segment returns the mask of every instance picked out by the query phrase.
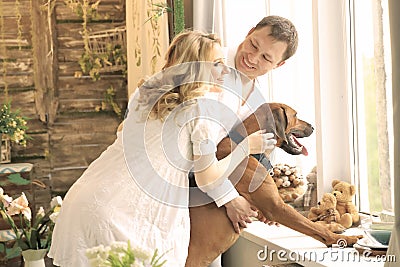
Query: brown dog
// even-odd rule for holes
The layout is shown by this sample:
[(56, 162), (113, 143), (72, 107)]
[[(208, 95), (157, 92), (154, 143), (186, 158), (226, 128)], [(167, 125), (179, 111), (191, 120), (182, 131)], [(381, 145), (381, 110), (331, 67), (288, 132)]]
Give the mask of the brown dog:
[[(345, 236), (332, 233), (324, 227), (311, 221), (300, 214), (280, 198), (276, 185), (266, 169), (253, 156), (243, 161), (229, 177), (240, 194), (244, 197), (254, 206), (269, 220), (274, 221), (314, 238), (329, 246), (336, 243), (340, 239), (345, 239), (348, 245), (354, 244), (362, 236)], [(191, 231), (190, 236), (189, 254), (186, 263), (186, 267), (205, 267), (235, 243), (239, 236), (234, 230), (230, 220), (227, 216), (225, 208), (218, 208), (213, 202), (206, 205), (190, 208)], [(245, 136), (261, 129), (267, 129), (267, 132), (274, 132), (278, 141), (276, 146), (293, 155), (307, 154), (307, 150), (295, 138), (308, 137), (313, 131), (312, 126), (296, 117), (296, 111), (284, 104), (271, 103), (262, 105), (249, 117), (243, 122), (243, 126), (235, 129), (241, 136)], [(226, 157), (236, 145), (230, 138), (226, 137), (218, 144), (217, 155), (218, 159)], [(269, 107), (274, 117), (275, 125), (270, 125), (271, 119), (267, 116)]]

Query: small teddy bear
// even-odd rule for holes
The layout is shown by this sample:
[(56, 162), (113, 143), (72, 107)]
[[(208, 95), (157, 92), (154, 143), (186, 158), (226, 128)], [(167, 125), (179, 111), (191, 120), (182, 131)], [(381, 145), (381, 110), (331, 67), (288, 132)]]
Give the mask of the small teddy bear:
[(337, 201), (334, 195), (330, 193), (325, 193), (322, 198), (317, 207), (311, 207), (307, 217), (312, 221), (317, 223), (322, 224), (331, 231), (335, 233), (339, 233), (343, 232), (346, 228), (339, 223), (340, 215), (336, 208)]
[(336, 198), (337, 202), (336, 207), (340, 215), (339, 223), (343, 225), (344, 227), (349, 228), (354, 225), (356, 226), (360, 223), (360, 219), (358, 211), (356, 207), (352, 202), (352, 197), (356, 194), (356, 190), (355, 186), (349, 183), (335, 179), (332, 181), (332, 185), (333, 189), (332, 193)]
[(307, 188), (304, 194), (296, 199), (295, 200), (293, 204), (295, 208), (302, 208), (302, 210), (309, 211), (311, 207), (313, 207), (317, 205), (317, 168), (316, 165), (306, 177), (307, 182)]

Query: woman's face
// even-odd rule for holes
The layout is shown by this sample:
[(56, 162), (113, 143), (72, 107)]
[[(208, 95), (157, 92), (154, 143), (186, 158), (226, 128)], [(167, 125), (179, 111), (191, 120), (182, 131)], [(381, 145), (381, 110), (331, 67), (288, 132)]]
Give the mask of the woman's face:
[[(224, 81), (224, 77), (225, 75), (230, 73), (229, 69), (225, 64), (224, 54), (222, 49), (220, 45), (219, 44), (215, 44), (210, 54), (212, 59), (213, 65), (211, 70), (212, 78), (212, 82), (219, 85), (223, 85)], [(219, 92), (223, 89), (217, 86), (212, 86), (211, 90), (209, 91)]]

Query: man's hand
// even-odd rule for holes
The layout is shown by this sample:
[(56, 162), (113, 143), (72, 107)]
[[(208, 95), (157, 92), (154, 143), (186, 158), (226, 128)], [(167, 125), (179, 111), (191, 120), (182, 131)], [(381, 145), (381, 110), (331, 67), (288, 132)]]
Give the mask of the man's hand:
[(240, 233), (240, 226), (245, 227), (247, 227), (247, 223), (251, 223), (252, 221), (250, 217), (257, 217), (258, 213), (252, 208), (250, 204), (244, 197), (240, 196), (225, 204), (225, 205), (227, 213), (228, 216), (231, 221), (234, 228), (235, 232)]

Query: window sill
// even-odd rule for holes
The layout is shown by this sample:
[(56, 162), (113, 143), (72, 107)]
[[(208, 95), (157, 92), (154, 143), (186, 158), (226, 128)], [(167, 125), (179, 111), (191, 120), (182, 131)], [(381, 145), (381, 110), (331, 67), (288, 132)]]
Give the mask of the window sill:
[[(339, 263), (341, 267), (354, 267), (359, 266), (365, 267), (372, 266), (376, 267), (385, 265), (378, 257), (366, 257), (353, 248), (328, 248), (322, 243), (312, 238), (284, 226), (269, 226), (257, 221), (250, 224), (241, 234), (238, 241), (224, 255), (223, 262), (225, 266), (233, 267), (248, 266), (261, 267), (271, 265), (292, 263), (294, 266), (319, 267), (336, 267)], [(357, 228), (352, 228), (347, 230), (345, 234), (351, 235), (362, 234), (362, 230)]]

